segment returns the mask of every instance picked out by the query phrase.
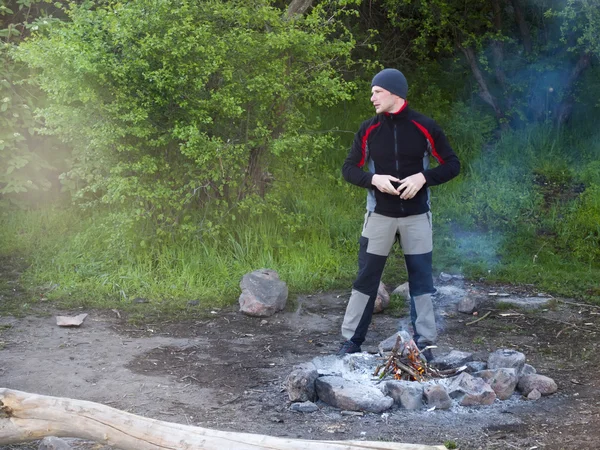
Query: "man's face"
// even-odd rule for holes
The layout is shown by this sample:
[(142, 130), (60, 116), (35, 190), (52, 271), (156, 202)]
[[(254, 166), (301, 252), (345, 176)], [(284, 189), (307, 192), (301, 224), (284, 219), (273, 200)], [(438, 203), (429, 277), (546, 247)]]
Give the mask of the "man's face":
[(397, 112), (399, 108), (398, 103), (401, 98), (391, 93), (387, 90), (381, 87), (377, 86), (372, 86), (372, 95), (370, 100), (373, 104), (375, 108), (376, 114), (387, 113), (392, 113)]

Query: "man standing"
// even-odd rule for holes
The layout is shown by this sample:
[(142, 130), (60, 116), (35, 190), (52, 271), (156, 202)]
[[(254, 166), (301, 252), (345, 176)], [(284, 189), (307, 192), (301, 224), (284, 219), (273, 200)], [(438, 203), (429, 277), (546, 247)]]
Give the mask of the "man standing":
[[(360, 241), (358, 272), (347, 307), (342, 327), (342, 334), (346, 340), (338, 351), (338, 355), (359, 352), (366, 336), (385, 263), (394, 242), (398, 238), (403, 250), (408, 274), (411, 303), (411, 318), (415, 343), (421, 349), (436, 342), (437, 333), (431, 296), (434, 292), (432, 272), (432, 227), (428, 188), (449, 181), (460, 172), (460, 163), (440, 127), (431, 119), (409, 108), (407, 101), (408, 84), (404, 75), (396, 69), (384, 69), (372, 78), (371, 101), (375, 108), (376, 116), (362, 123), (342, 168), (344, 178), (349, 182), (368, 189), (366, 214)], [(435, 157), (439, 164), (435, 169), (429, 167), (429, 156)], [(366, 164), (368, 171), (362, 170)], [(431, 357), (430, 351), (424, 354)]]

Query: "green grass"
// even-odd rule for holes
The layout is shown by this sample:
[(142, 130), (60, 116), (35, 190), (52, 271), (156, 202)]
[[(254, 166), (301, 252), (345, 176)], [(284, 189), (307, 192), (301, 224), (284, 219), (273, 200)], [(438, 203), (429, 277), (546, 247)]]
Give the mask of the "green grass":
[[(234, 304), (240, 293), (239, 282), (244, 273), (263, 268), (273, 268), (288, 285), (292, 294), (350, 287), (356, 273), (358, 242), (364, 212), (365, 191), (343, 181), (339, 170), (353, 136), (341, 132), (337, 145), (319, 161), (293, 172), (283, 162), (278, 172), (263, 212), (250, 211), (223, 225), (219, 235), (156, 240), (140, 238), (139, 230), (127, 229), (111, 219), (110, 211), (81, 212), (72, 207), (49, 206), (34, 210), (4, 211), (0, 218), (0, 255), (19, 255), (25, 258), (21, 283), (27, 291), (28, 300), (15, 306), (15, 311), (27, 310), (43, 296), (64, 307), (122, 308), (141, 315), (154, 311), (168, 311), (178, 314), (190, 314), (189, 300), (199, 300), (199, 309)], [(597, 230), (600, 214), (597, 170), (600, 148), (591, 134), (573, 132), (564, 136), (544, 127), (534, 127), (505, 134), (494, 144), (485, 146), (477, 127), (487, 130), (487, 119), (472, 111), (461, 125), (452, 122), (452, 116), (446, 118), (449, 135), (464, 166), (460, 178), (432, 189), (432, 207), (434, 214), (434, 271), (461, 273), (472, 279), (514, 284), (534, 284), (539, 291), (600, 303), (600, 262), (592, 256), (600, 254)], [(397, 247), (388, 261), (382, 281), (394, 286), (406, 281), (405, 264)], [(366, 105), (348, 105), (339, 128), (347, 131), (356, 129)], [(391, 311), (402, 315), (406, 305), (393, 297)], [(576, 183), (585, 183), (585, 196), (569, 189)], [(336, 117), (324, 115), (324, 128), (333, 127)], [(535, 177), (552, 181), (551, 191)], [(131, 301), (140, 296), (150, 301), (139, 305)], [(0, 289), (9, 289), (5, 281)]]

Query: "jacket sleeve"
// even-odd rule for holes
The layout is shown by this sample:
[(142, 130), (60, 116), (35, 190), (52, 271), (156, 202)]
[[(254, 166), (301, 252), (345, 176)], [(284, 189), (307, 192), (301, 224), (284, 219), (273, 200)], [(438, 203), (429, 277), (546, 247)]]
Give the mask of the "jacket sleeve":
[(367, 127), (367, 121), (361, 125), (359, 130), (355, 135), (353, 143), (349, 152), (342, 166), (342, 173), (345, 180), (355, 185), (366, 188), (372, 188), (372, 180), (373, 174), (363, 170), (363, 168), (366, 163), (367, 144), (364, 138)]
[(426, 180), (427, 186), (435, 186), (449, 181), (458, 175), (460, 171), (460, 162), (457, 156), (454, 152), (441, 128), (434, 122), (431, 127), (432, 147), (432, 154), (440, 164), (437, 167), (425, 170), (423, 174)]

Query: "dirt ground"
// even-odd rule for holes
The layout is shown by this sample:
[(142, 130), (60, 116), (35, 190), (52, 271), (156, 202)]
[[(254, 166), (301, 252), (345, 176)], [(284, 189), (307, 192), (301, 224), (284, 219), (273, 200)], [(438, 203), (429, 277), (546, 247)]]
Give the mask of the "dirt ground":
[[(559, 392), (536, 401), (528, 401), (515, 394), (511, 399), (485, 407), (469, 408), (455, 407), (447, 411), (408, 411), (395, 408), (383, 414), (348, 415), (319, 402), (320, 411), (308, 414), (292, 412), (283, 384), (293, 365), (336, 352), (340, 342), (339, 329), (349, 292), (321, 292), (295, 298), (286, 310), (266, 319), (243, 316), (235, 308), (207, 311), (204, 318), (186, 321), (158, 320), (133, 326), (123, 312), (86, 310), (66, 311), (39, 310), (22, 318), (4, 314), (0, 317), (0, 387), (48, 395), (90, 400), (154, 419), (212, 428), (309, 439), (363, 439), (425, 444), (457, 443), (459, 449), (600, 449), (600, 416), (598, 334), (600, 327), (600, 307), (581, 305), (571, 299), (556, 299), (541, 310), (513, 309), (523, 315), (500, 316), (508, 311), (490, 292), (522, 296), (538, 295), (531, 287), (495, 286), (456, 280), (451, 283), (481, 300), (478, 318), (491, 311), (484, 320), (468, 325), (475, 317), (457, 313), (451, 301), (436, 299), (440, 321), (439, 355), (452, 349), (475, 352), (476, 358), (486, 359), (488, 352), (505, 347), (525, 352), (529, 364), (558, 383)], [(375, 316), (364, 350), (374, 351), (379, 342), (397, 331), (399, 318), (385, 313)], [(74, 315), (84, 312), (89, 314), (80, 328), (58, 328), (54, 315)], [(0, 302), (16, 300), (21, 295), (14, 277), (6, 282), (14, 288), (1, 291)], [(37, 443), (1, 446), (6, 449), (37, 449)], [(75, 448), (93, 448), (89, 442), (70, 441)]]

